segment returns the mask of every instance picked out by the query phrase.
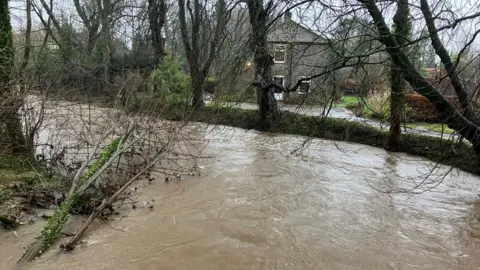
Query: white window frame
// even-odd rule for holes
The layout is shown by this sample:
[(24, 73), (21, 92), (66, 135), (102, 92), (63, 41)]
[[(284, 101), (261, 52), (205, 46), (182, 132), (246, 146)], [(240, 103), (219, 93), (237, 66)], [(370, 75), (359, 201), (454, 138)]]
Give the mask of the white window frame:
[[(285, 63), (286, 57), (287, 57), (286, 52), (287, 48), (286, 44), (274, 44), (274, 63)], [(275, 57), (277, 53), (277, 51), (281, 53), (283, 51), (284, 56), (283, 61), (279, 61), (275, 59)], [(277, 49), (277, 47), (282, 47), (282, 49)]]
[[(311, 79), (307, 80), (301, 82), (303, 83), (307, 83), (309, 84), (309, 88), (307, 92), (301, 91), (300, 89), (300, 85), (297, 91), (298, 94), (308, 94), (311, 90)], [(308, 78), (308, 76), (301, 76), (300, 79)]]

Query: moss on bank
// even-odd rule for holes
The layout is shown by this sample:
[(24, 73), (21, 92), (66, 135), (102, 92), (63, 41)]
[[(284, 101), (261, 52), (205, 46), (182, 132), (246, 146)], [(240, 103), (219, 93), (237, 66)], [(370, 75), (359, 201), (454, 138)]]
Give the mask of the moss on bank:
[[(332, 140), (352, 142), (383, 148), (388, 138), (388, 132), (364, 124), (341, 119), (327, 118), (300, 115), (289, 112), (282, 111), (280, 120), (271, 128), (271, 132), (306, 136)], [(248, 110), (224, 107), (206, 107), (199, 111), (192, 112), (189, 107), (180, 104), (161, 106), (153, 100), (142, 100), (141, 103), (133, 104), (128, 108), (128, 112), (144, 114), (160, 117), (169, 120), (185, 120), (250, 129), (256, 129), (258, 121), (258, 112), (254, 110)], [(471, 147), (465, 143), (459, 143), (429, 136), (410, 134), (403, 134), (399, 151), (423, 157), (447, 165), (451, 165), (466, 171), (477, 174), (480, 172), (476, 164), (477, 158)]]

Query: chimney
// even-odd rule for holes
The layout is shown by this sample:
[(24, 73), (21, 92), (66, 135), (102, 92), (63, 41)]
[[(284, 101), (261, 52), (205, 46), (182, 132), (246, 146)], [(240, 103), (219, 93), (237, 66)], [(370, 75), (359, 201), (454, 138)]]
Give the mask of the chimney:
[(291, 11), (287, 11), (286, 13), (285, 11), (284, 18), (285, 22), (291, 21), (292, 19), (292, 13)]

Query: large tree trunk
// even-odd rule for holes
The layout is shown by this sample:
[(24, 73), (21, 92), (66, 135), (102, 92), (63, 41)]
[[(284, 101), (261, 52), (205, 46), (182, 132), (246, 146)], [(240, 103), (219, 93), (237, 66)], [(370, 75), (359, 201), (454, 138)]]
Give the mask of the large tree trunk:
[(0, 0), (0, 102), (2, 105), (0, 109), (0, 128), (2, 140), (4, 144), (1, 150), (6, 154), (24, 154), (29, 151), (26, 148), (25, 140), (20, 119), (18, 115), (18, 111), (21, 106), (22, 99), (16, 97), (15, 89), (12, 82), (12, 75), (14, 68), (14, 57), (13, 38), (8, 5), (8, 0)]
[[(395, 64), (402, 69), (403, 76), (417, 92), (428, 99), (435, 106), (449, 126), (455, 130), (473, 144), (473, 148), (479, 156), (480, 152), (480, 128), (473, 119), (467, 118), (469, 113), (460, 112), (432, 85), (428, 83), (415, 67), (406, 54), (398, 44), (386, 24), (382, 14), (379, 9), (374, 0), (357, 0), (363, 4), (370, 14), (379, 32), (379, 40), (385, 45), (390, 56)], [(461, 92), (465, 89), (457, 89), (457, 87), (463, 88), (462, 84), (454, 84), (455, 90)], [(440, 40), (436, 40), (437, 48), (442, 47), (437, 43), (441, 44)], [(421, 1), (423, 5), (423, 0)]]
[(276, 101), (274, 97), (273, 87), (270, 87), (272, 80), (271, 67), (273, 64), (273, 59), (269, 52), (267, 44), (267, 25), (268, 13), (264, 7), (263, 0), (249, 0), (247, 1), (252, 29), (251, 47), (255, 58), (255, 81), (254, 83), (257, 87), (257, 93), (260, 115), (260, 124), (259, 129), (268, 130), (272, 122), (278, 119), (279, 112)]
[[(398, 150), (401, 136), (401, 124), (404, 120), (405, 94), (406, 83), (403, 77), (402, 70), (396, 65), (392, 63), (391, 74), (391, 95), (390, 118), (390, 132), (388, 141), (386, 146), (387, 150), (394, 151)], [(411, 29), (409, 18), (409, 5), (408, 0), (397, 0), (397, 11), (394, 17), (395, 29), (395, 39), (400, 46), (403, 46), (409, 38)]]

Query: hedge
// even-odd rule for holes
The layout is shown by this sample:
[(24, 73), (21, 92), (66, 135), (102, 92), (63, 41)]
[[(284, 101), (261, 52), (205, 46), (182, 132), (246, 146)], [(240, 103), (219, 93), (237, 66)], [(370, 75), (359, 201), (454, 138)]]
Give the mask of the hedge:
[[(436, 108), (433, 103), (432, 103), (425, 97), (416, 93), (412, 94), (406, 96), (405, 103), (407, 107), (407, 119), (412, 121), (433, 122), (442, 122), (441, 116), (439, 112)], [(459, 98), (447, 96), (446, 99), (451, 103), (458, 109), (461, 109), (458, 99)]]

